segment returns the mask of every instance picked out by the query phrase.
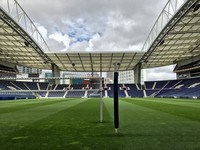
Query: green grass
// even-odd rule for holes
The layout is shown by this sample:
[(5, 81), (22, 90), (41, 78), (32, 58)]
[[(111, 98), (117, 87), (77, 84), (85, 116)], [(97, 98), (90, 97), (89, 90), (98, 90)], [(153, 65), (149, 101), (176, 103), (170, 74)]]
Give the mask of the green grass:
[(51, 149), (88, 150), (98, 149), (105, 150), (186, 150), (200, 150), (200, 101), (196, 100), (170, 99), (156, 99), (150, 98), (146, 99), (138, 98), (134, 99), (130, 98), (121, 98), (119, 104), (120, 108), (120, 124), (119, 135), (114, 135), (113, 120), (113, 99), (103, 99), (104, 105), (104, 123), (99, 123), (99, 99), (51, 99), (29, 100), (0, 101), (0, 150), (7, 150), (11, 149), (16, 150), (29, 149), (42, 149), (47, 150)]

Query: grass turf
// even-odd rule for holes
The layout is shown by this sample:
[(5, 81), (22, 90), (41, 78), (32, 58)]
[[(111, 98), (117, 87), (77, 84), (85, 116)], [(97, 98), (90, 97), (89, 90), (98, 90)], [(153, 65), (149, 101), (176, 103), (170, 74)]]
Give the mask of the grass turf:
[(90, 150), (95, 149), (122, 150), (131, 150), (129, 149), (141, 150), (146, 149), (151, 150), (179, 150), (200, 150), (200, 101), (196, 100), (158, 99), (149, 98), (147, 99), (138, 98), (134, 99), (130, 98), (120, 98), (120, 124), (119, 135), (114, 135), (113, 122), (113, 99), (103, 99), (104, 103), (104, 122), (99, 124), (99, 99), (50, 99), (30, 100), (0, 101), (0, 150), (19, 149), (76, 149)]

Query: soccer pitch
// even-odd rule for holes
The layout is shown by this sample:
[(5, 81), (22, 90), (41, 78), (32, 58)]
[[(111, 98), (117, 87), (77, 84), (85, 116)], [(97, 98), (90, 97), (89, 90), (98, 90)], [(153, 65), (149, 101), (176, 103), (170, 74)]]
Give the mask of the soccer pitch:
[(120, 122), (119, 135), (114, 135), (113, 118), (113, 99), (109, 98), (103, 98), (104, 108), (104, 123), (99, 123), (99, 99), (92, 98), (90, 99), (50, 99), (28, 100), (0, 101), (0, 150), (34, 149), (56, 149), (79, 150), (77, 149), (88, 150), (98, 149), (105, 150), (187, 150), (200, 150), (200, 101), (196, 100), (170, 99), (136, 98), (120, 98), (119, 105)]

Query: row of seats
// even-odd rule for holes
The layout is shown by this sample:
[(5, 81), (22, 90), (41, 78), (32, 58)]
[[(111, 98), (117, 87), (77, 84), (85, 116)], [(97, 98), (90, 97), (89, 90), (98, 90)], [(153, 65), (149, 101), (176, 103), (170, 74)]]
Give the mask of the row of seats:
[[(141, 86), (137, 84), (119, 84), (118, 87), (118, 92), (120, 97), (128, 97), (126, 96), (135, 97), (144, 97), (148, 96), (159, 97), (174, 97), (195, 98), (199, 98), (200, 96), (200, 78), (193, 78), (191, 79), (176, 80), (162, 81), (151, 81), (145, 82), (144, 86)], [(27, 91), (31, 91), (30, 93), (37, 96), (44, 97), (82, 97), (89, 96), (94, 93), (99, 89), (99, 85), (83, 84), (66, 84), (50, 85), (49, 83), (33, 82), (28, 82), (8, 81), (0, 80), (0, 89), (5, 91), (1, 94), (4, 94), (6, 90), (7, 91), (12, 91), (12, 93), (25, 90)], [(104, 84), (103, 87), (103, 93), (102, 91), (103, 96), (113, 97), (114, 95), (113, 91), (114, 85), (112, 84)], [(95, 94), (98, 95), (98, 93)]]
[(191, 88), (189, 87), (194, 85), (194, 87), (196, 86), (200, 86), (200, 78), (192, 78), (190, 79), (181, 79), (177, 80), (161, 81), (149, 81), (145, 82), (145, 89), (148, 90), (164, 89), (169, 89), (184, 88)]
[[(54, 91), (36, 91), (28, 92), (28, 93), (36, 96), (37, 97), (69, 97), (89, 97), (93, 94), (95, 94), (99, 96), (100, 94), (100, 92), (95, 90), (96, 91), (90, 90), (71, 90), (67, 91), (63, 90), (64, 91), (58, 90), (60, 91), (56, 91), (52, 90)], [(135, 97), (144, 97), (143, 90), (135, 91), (128, 90), (127, 94), (126, 91), (127, 90), (119, 90), (118, 93), (120, 97), (124, 97), (128, 96)], [(102, 96), (105, 97), (105, 96), (109, 97), (113, 97), (114, 95), (113, 90), (103, 90), (102, 92)], [(9, 90), (8, 92), (2, 91), (4, 92), (0, 92), (0, 95), (6, 95), (4, 94), (11, 95), (9, 94), (13, 95), (15, 94), (17, 95), (23, 92), (19, 92), (11, 91)], [(106, 93), (107, 91), (107, 95)]]
[[(14, 81), (10, 81), (0, 80), (0, 90), (63, 90), (72, 89), (76, 90), (87, 89), (99, 89), (99, 85), (97, 84), (56, 84), (52, 85), (48, 83), (42, 82), (26, 82)], [(104, 84), (103, 86), (105, 86)]]
[[(12, 81), (8, 81), (0, 80), (0, 89), (4, 91), (11, 91), (7, 94), (12, 93), (14, 93), (20, 91), (19, 93), (22, 91), (31, 91), (33, 95), (35, 95), (38, 97), (80, 97), (89, 96), (97, 91), (98, 88), (99, 90), (99, 85), (95, 84), (91, 85), (93, 84), (85, 85), (87, 84), (70, 84), (72, 85), (66, 84), (50, 85), (49, 83), (35, 82), (26, 82)], [(125, 90), (129, 91), (134, 90), (138, 88), (136, 85), (131, 85), (133, 84), (127, 85), (119, 84), (119, 96), (123, 97), (127, 96), (141, 96), (139, 95), (134, 95), (135, 93), (136, 92), (131, 93), (133, 92), (126, 93), (125, 94)], [(103, 93), (102, 91), (103, 96), (113, 97), (113, 84), (106, 84), (108, 85), (103, 84)], [(107, 94), (105, 94), (105, 91), (107, 91)], [(86, 94), (86, 90), (87, 88), (87, 92)]]
[(189, 79), (172, 80), (166, 81), (153, 81), (145, 82), (145, 86), (146, 90), (145, 89), (146, 95), (146, 96), (163, 97), (183, 98), (200, 98), (200, 78), (193, 78)]
[(29, 92), (3, 92), (5, 93), (0, 93), (0, 100), (7, 100), (22, 99), (35, 99), (36, 97), (33, 93)]
[[(42, 82), (26, 82), (14, 81), (10, 81), (0, 80), (0, 90), (78, 90), (91, 89), (89, 90), (95, 89), (99, 89), (100, 87), (100, 85), (98, 84), (56, 84), (52, 85), (48, 83)], [(120, 89), (126, 88), (131, 90), (140, 89), (140, 86), (135, 84), (119, 84)], [(102, 85), (103, 89), (108, 90), (112, 90), (113, 88), (113, 84), (104, 84)]]

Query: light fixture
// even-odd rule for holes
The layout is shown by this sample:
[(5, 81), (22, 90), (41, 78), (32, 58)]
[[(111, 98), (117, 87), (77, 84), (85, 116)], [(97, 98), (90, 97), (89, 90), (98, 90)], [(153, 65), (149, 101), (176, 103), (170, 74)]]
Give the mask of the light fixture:
[(25, 46), (28, 47), (29, 47), (29, 42), (25, 41), (24, 42)]
[(200, 6), (200, 4), (195, 4), (193, 8), (193, 12), (195, 12), (199, 10)]
[(163, 45), (165, 41), (163, 40), (161, 40), (159, 46)]

